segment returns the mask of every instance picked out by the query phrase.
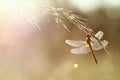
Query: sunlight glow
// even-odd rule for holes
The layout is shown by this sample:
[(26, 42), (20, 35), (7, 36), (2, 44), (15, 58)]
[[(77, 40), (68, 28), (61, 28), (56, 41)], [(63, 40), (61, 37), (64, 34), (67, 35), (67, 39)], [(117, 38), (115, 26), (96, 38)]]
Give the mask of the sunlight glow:
[(75, 69), (79, 67), (79, 65), (78, 64), (74, 64), (73, 66)]
[(35, 2), (34, 2), (31, 0), (32, 1), (19, 0), (0, 0), (0, 6), (1, 10), (10, 11), (11, 10), (12, 11), (17, 9), (26, 8), (31, 8), (35, 7)]
[(40, 30), (40, 28), (37, 22), (37, 20), (43, 17), (43, 13), (44, 11), (43, 10), (45, 9), (42, 9), (43, 7), (44, 4), (45, 6), (45, 2), (41, 0), (0, 0), (0, 14), (1, 16), (5, 16), (6, 18), (6, 16), (12, 18), (9, 20), (13, 20), (11, 21), (15, 20), (13, 19), (17, 17), (18, 21), (20, 17), (23, 17), (26, 21), (34, 26), (36, 26), (34, 27)]

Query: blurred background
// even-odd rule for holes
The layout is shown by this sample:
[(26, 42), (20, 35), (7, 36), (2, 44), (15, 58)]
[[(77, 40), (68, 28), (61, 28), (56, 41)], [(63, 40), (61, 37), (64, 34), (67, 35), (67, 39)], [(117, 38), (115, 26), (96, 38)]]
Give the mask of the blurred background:
[[(39, 0), (1, 0), (0, 3), (0, 80), (89, 80), (116, 80), (120, 79), (120, 73), (119, 69), (120, 63), (119, 59), (120, 57), (120, 35), (119, 37), (120, 31), (120, 0), (43, 0), (45, 1)], [(73, 48), (65, 43), (65, 39), (80, 40), (85, 40), (85, 36), (84, 33), (70, 23), (68, 23), (70, 32), (69, 32), (62, 26), (57, 27), (57, 25), (54, 19), (54, 16), (49, 13), (44, 6), (50, 6), (58, 8), (64, 8), (72, 11), (77, 14), (81, 17), (87, 19), (87, 20), (82, 21), (96, 33), (98, 31), (103, 31), (104, 33), (103, 39), (104, 39), (110, 42), (106, 49), (110, 52), (111, 56), (106, 55), (105, 50), (95, 51), (95, 54), (98, 60), (98, 64), (95, 63), (93, 57), (90, 53), (85, 55), (79, 55), (71, 54), (70, 50)]]

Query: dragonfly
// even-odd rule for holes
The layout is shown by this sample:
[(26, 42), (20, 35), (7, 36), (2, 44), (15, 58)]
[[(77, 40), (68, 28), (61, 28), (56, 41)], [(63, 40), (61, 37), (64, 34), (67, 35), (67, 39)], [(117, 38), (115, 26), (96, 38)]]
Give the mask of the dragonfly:
[(104, 48), (108, 45), (108, 41), (106, 40), (101, 40), (103, 36), (104, 32), (103, 34), (103, 31), (98, 31), (95, 35), (95, 37), (94, 37), (89, 34), (87, 34), (86, 39), (85, 41), (80, 41), (70, 40), (68, 39), (65, 41), (67, 44), (72, 46), (76, 48), (71, 49), (71, 53), (76, 54), (86, 54), (91, 52), (93, 56), (96, 63), (97, 65), (98, 63), (98, 62), (95, 56), (94, 51), (101, 50), (102, 49), (106, 49)]

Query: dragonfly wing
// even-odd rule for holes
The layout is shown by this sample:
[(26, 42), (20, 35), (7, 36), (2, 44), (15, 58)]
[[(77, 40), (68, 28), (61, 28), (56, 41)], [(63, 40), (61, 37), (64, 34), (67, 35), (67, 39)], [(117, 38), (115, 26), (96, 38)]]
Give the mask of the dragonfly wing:
[(90, 52), (90, 50), (88, 46), (82, 46), (84, 47), (75, 48), (71, 49), (71, 53), (76, 54), (86, 54)]
[(99, 40), (103, 37), (103, 32), (102, 31), (98, 31), (95, 35)]
[(70, 45), (75, 47), (79, 47), (84, 46), (86, 45), (85, 41), (80, 41), (70, 40), (66, 40), (65, 42)]
[[(108, 44), (108, 41), (104, 40), (100, 42), (103, 44), (101, 45), (98, 41), (93, 44), (92, 45), (93, 50), (101, 50), (103, 47), (104, 46), (105, 48)], [(103, 46), (102, 46), (102, 45), (103, 45)]]
[(93, 37), (91, 37), (91, 40), (94, 42), (96, 42), (102, 38), (104, 33), (102, 31), (98, 31), (95, 35), (96, 38), (98, 38), (98, 40)]

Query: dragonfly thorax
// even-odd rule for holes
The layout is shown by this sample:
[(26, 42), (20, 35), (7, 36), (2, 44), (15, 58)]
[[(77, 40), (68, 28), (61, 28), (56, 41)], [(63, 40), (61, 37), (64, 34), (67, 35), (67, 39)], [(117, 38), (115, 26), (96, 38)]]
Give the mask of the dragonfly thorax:
[(89, 45), (91, 41), (90, 37), (92, 36), (88, 34), (86, 37), (86, 41), (88, 45)]

